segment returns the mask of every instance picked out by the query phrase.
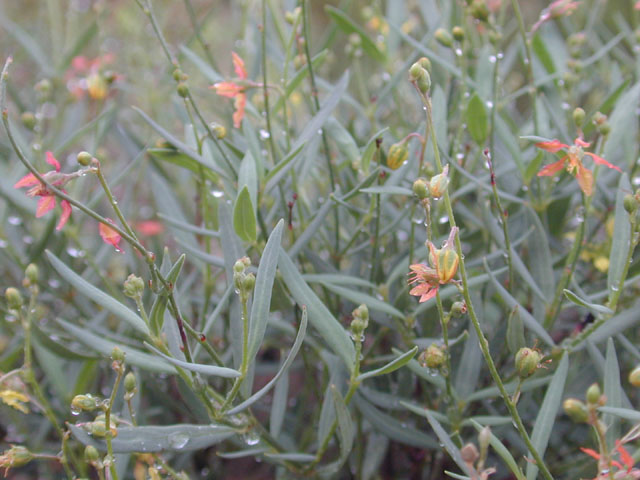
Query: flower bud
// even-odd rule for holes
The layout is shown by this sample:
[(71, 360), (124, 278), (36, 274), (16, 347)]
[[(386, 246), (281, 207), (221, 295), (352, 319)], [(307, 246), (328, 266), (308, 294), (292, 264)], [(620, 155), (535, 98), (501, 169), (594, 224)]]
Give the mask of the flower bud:
[(459, 301), (455, 301), (457, 302), (454, 302), (451, 308), (451, 312), (454, 317), (460, 317), (465, 314), (467, 313), (467, 307), (465, 302)]
[(5, 290), (5, 297), (7, 301), (8, 307), (13, 310), (18, 310), (22, 307), (23, 303), (23, 299), (21, 294), (16, 288), (10, 287)]
[[(91, 435), (97, 438), (104, 438), (107, 434), (106, 424), (104, 419), (99, 419), (95, 421), (84, 425), (85, 427)], [(110, 430), (112, 438), (117, 436), (117, 430), (113, 425)]]
[(86, 394), (84, 395), (76, 395), (72, 400), (71, 405), (71, 409), (73, 413), (78, 413), (82, 411), (92, 411), (99, 407), (100, 403), (99, 399), (90, 394)]
[(585, 111), (581, 108), (579, 107), (574, 109), (573, 114), (573, 120), (576, 127), (580, 127), (583, 123), (585, 118)]
[(77, 162), (82, 166), (88, 166), (91, 164), (93, 157), (91, 154), (85, 151), (82, 151), (77, 154)]
[(210, 128), (211, 130), (218, 140), (224, 139), (226, 137), (227, 133), (226, 128), (223, 126), (215, 123), (211, 123)]
[(492, 45), (496, 46), (500, 43), (502, 39), (502, 35), (501, 33), (497, 31), (493, 30), (489, 31), (489, 40)]
[(640, 387), (640, 366), (638, 366), (631, 371), (628, 378), (630, 384), (635, 387)]
[(459, 258), (457, 253), (452, 246), (449, 246), (436, 251), (435, 260), (435, 268), (437, 272), (440, 284), (445, 284), (451, 281), (456, 275), (459, 263)]
[(446, 47), (452, 47), (453, 43), (453, 38), (450, 32), (443, 28), (438, 28), (434, 34), (435, 39), (442, 45)]
[(135, 374), (132, 372), (128, 372), (124, 379), (124, 387), (126, 392), (129, 393), (135, 393), (137, 390), (137, 384)]
[(480, 456), (476, 446), (472, 443), (468, 443), (460, 449), (460, 453), (463, 461), (467, 464), (474, 464)]
[(484, 426), (478, 435), (478, 440), (481, 452), (481, 455), (486, 457), (486, 453), (490, 444), (491, 436), (491, 428), (488, 426)]
[(243, 259), (240, 259), (236, 261), (233, 267), (234, 272), (237, 273), (243, 273), (246, 267), (242, 260)]
[(609, 123), (607, 122), (605, 122), (598, 126), (598, 131), (601, 135), (606, 136), (610, 133), (611, 129), (611, 127)]
[(483, 21), (487, 21), (489, 16), (489, 10), (486, 4), (485, 0), (474, 0), (469, 8), (469, 12), (472, 17), (477, 20)]
[(33, 130), (37, 123), (35, 115), (31, 112), (26, 111), (22, 113), (21, 118), (22, 124), (29, 130)]
[(243, 280), (242, 285), (245, 292), (249, 292), (252, 291), (255, 285), (255, 281), (256, 281), (255, 277), (253, 273), (248, 273)]
[(595, 405), (599, 403), (602, 394), (599, 386), (597, 383), (593, 383), (587, 390), (586, 395), (586, 399), (588, 404)]
[(426, 57), (421, 57), (417, 62), (427, 73), (431, 72), (432, 68), (432, 65), (430, 60)]
[(25, 270), (25, 277), (28, 281), (30, 285), (36, 285), (38, 281), (39, 274), (39, 270), (36, 264), (30, 263)]
[(189, 90), (188, 87), (185, 82), (180, 82), (177, 86), (177, 92), (179, 96), (183, 98), (187, 98), (189, 94)]
[(445, 361), (446, 357), (443, 349), (435, 344), (433, 344), (422, 352), (418, 358), (419, 363), (424, 367), (426, 367), (434, 369), (440, 367)]
[(624, 197), (623, 202), (624, 207), (627, 212), (631, 215), (635, 214), (638, 208), (638, 201), (634, 195), (630, 194), (626, 194)]
[(95, 100), (102, 100), (107, 97), (108, 89), (108, 85), (104, 77), (97, 73), (91, 75), (86, 79), (87, 83), (87, 90), (90, 97)]
[(607, 121), (607, 116), (602, 113), (598, 111), (597, 112), (593, 114), (592, 120), (595, 125), (601, 125)]
[(405, 142), (399, 142), (392, 145), (389, 150), (386, 161), (388, 167), (394, 170), (398, 169), (407, 159), (409, 154), (408, 149)]
[(567, 398), (563, 403), (563, 408), (565, 412), (571, 419), (573, 421), (577, 423), (583, 423), (587, 422), (588, 418), (588, 412), (587, 408), (585, 404), (579, 400), (574, 398)]
[(132, 298), (139, 298), (143, 295), (145, 285), (144, 280), (140, 277), (135, 276), (134, 274), (130, 274), (123, 284), (123, 291), (126, 296)]
[(350, 328), (354, 338), (360, 338), (368, 326), (369, 319), (369, 315), (368, 308), (365, 304), (361, 304), (360, 306), (353, 310), (352, 315), (353, 315), (353, 319), (351, 323)]
[(124, 362), (125, 358), (125, 353), (117, 346), (113, 348), (111, 353), (111, 357), (114, 362), (120, 362), (118, 363)]
[(419, 62), (413, 63), (409, 70), (409, 80), (412, 82), (417, 82), (419, 78), (421, 78), (424, 74), (426, 70), (423, 68)]
[(449, 179), (448, 175), (449, 167), (450, 166), (446, 165), (441, 173), (431, 178), (429, 186), (430, 193), (433, 198), (437, 199), (442, 197), (447, 189), (449, 184)]
[(0, 467), (5, 467), (5, 475), (10, 468), (17, 468), (25, 465), (36, 457), (25, 447), (16, 445), (11, 445), (11, 448), (5, 451), (0, 457)]
[(419, 177), (413, 184), (412, 188), (413, 192), (418, 198), (418, 199), (423, 200), (429, 196), (429, 191), (428, 186), (425, 180)]
[(423, 69), (424, 71), (424, 75), (420, 78), (418, 79), (416, 83), (418, 87), (422, 94), (426, 95), (429, 92), (431, 84), (431, 80), (430, 77), (429, 72)]
[(461, 42), (464, 40), (465, 33), (463, 28), (459, 26), (454, 26), (452, 29), (452, 33), (453, 37), (456, 41)]
[(84, 456), (85, 460), (89, 463), (93, 463), (97, 462), (100, 458), (100, 457), (99, 453), (95, 447), (91, 445), (87, 445), (84, 452)]
[(35, 90), (44, 98), (49, 97), (47, 96), (51, 93), (52, 87), (51, 82), (47, 79), (42, 79), (34, 86)]
[(536, 370), (539, 367), (542, 357), (541, 353), (534, 349), (525, 347), (518, 350), (515, 356), (515, 363), (516, 369), (520, 378), (524, 379), (532, 375)]

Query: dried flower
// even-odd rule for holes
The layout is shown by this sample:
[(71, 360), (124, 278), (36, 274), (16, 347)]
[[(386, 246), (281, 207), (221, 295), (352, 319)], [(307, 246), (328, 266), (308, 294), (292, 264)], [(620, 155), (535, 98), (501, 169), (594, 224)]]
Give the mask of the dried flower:
[(576, 138), (573, 145), (567, 145), (555, 139), (550, 141), (536, 143), (537, 147), (549, 152), (555, 153), (566, 148), (567, 154), (559, 160), (544, 167), (538, 172), (537, 176), (552, 176), (564, 168), (570, 173), (575, 176), (584, 194), (588, 196), (592, 194), (593, 188), (593, 176), (592, 171), (583, 166), (582, 161), (585, 155), (591, 156), (596, 164), (604, 165), (621, 172), (620, 168), (610, 163), (604, 159), (590, 152), (584, 152), (582, 148), (591, 145), (580, 138)]
[[(243, 119), (246, 103), (246, 87), (231, 81), (219, 82), (210, 87), (215, 89), (217, 94), (226, 97), (235, 99), (234, 104), (235, 110), (233, 117), (234, 127), (239, 128)], [(246, 80), (248, 76), (244, 61), (234, 52), (232, 52), (232, 60), (236, 74), (240, 80)]]
[[(31, 173), (29, 173), (18, 181), (13, 188), (32, 187), (27, 192), (28, 196), (33, 197), (37, 196), (41, 197), (37, 206), (36, 217), (39, 218), (51, 210), (56, 206), (56, 198), (54, 193), (52, 192)], [(56, 187), (61, 187), (77, 175), (60, 173), (61, 167), (59, 163), (55, 158), (52, 152), (48, 151), (46, 154), (46, 161), (56, 169), (45, 173), (42, 176), (48, 183)], [(60, 230), (67, 221), (71, 213), (71, 204), (66, 200), (61, 200), (62, 215), (55, 230)]]
[(10, 389), (0, 390), (0, 400), (7, 405), (25, 414), (29, 413), (29, 408), (25, 404), (29, 402), (29, 397), (23, 393)]

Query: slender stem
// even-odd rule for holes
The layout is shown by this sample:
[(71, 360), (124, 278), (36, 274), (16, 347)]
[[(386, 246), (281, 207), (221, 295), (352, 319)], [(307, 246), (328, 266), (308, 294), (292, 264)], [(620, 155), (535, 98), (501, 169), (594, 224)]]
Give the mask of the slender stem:
[(522, 38), (525, 50), (525, 63), (527, 78), (529, 85), (529, 93), (533, 118), (533, 129), (534, 135), (537, 134), (538, 128), (538, 119), (536, 101), (536, 90), (534, 81), (533, 66), (533, 59), (530, 44), (530, 40), (527, 34), (524, 23), (518, 0), (511, 0), (511, 4), (517, 19), (519, 32)]
[(124, 228), (131, 237), (138, 241), (137, 237), (135, 233), (131, 228), (125, 218), (107, 183), (105, 178), (102, 172), (101, 166), (99, 162), (96, 162), (95, 172), (105, 193), (117, 216)]
[(204, 40), (201, 33), (201, 26), (198, 25), (196, 14), (192, 5), (191, 0), (184, 0), (185, 6), (187, 10), (194, 32), (198, 41), (201, 45), (208, 60), (211, 65), (215, 67), (215, 62), (212, 54), (208, 44)]
[(276, 154), (273, 131), (271, 125), (271, 120), (269, 102), (269, 98), (267, 74), (267, 61), (266, 38), (267, 11), (266, 4), (266, 0), (262, 0), (262, 17), (261, 40), (261, 49), (263, 76), (263, 87), (264, 107), (267, 129), (269, 136), (267, 140), (272, 154), (273, 163), (277, 165), (278, 161)]
[(115, 369), (117, 373), (117, 375), (105, 412), (105, 437), (109, 459), (109, 466), (112, 480), (118, 480), (118, 475), (114, 460), (112, 442), (111, 419), (111, 412), (115, 399), (124, 371), (124, 364), (120, 361), (114, 360), (114, 364), (117, 365)]

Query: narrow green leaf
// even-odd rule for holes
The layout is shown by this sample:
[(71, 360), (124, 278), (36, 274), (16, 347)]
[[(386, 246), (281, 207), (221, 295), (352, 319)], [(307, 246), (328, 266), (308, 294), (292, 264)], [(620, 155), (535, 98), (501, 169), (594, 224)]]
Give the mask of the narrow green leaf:
[(352, 448), (355, 435), (355, 431), (352, 419), (344, 400), (341, 394), (334, 384), (330, 386), (334, 402), (336, 412), (337, 424), (340, 442), (340, 462), (344, 462), (348, 456)]
[(299, 350), (305, 337), (307, 325), (307, 310), (303, 307), (301, 322), (296, 338), (289, 354), (285, 360), (277, 374), (260, 390), (235, 407), (229, 410), (228, 414), (233, 415), (242, 411), (250, 406), (264, 396), (275, 384), (284, 373), (289, 369)]
[(234, 452), (216, 452), (216, 455), (222, 458), (229, 459), (234, 459), (248, 457), (255, 457), (260, 455), (268, 451), (264, 448), (256, 448), (252, 449), (241, 450)]
[[(623, 395), (620, 374), (620, 369), (613, 339), (609, 337), (607, 344), (603, 378), (604, 380), (604, 390), (603, 392), (606, 397), (608, 407), (617, 408), (622, 407), (622, 401)], [(607, 426), (606, 438), (610, 448), (614, 447), (615, 440), (620, 438), (620, 420), (614, 416), (608, 415), (604, 415), (603, 420)]]
[(526, 343), (522, 318), (519, 314), (519, 306), (515, 305), (512, 309), (509, 315), (507, 325), (507, 344), (511, 353), (514, 354), (521, 348), (525, 347)]
[(384, 63), (386, 59), (385, 55), (378, 47), (374, 41), (370, 39), (366, 32), (359, 26), (352, 21), (344, 12), (332, 6), (329, 5), (325, 6), (325, 10), (329, 16), (333, 19), (339, 28), (347, 34), (355, 33), (360, 37), (362, 49), (373, 59), (379, 62)]
[(278, 380), (275, 385), (270, 414), (269, 425), (269, 432), (272, 437), (276, 438), (280, 435), (285, 415), (288, 405), (289, 381), (289, 377), (288, 373), (284, 373)]
[(70, 284), (78, 291), (103, 307), (119, 318), (127, 322), (134, 328), (145, 335), (149, 335), (150, 331), (143, 319), (127, 307), (115, 299), (94, 286), (78, 275), (52, 253), (46, 249), (46, 254), (51, 264), (61, 277)]
[(149, 148), (147, 151), (151, 156), (159, 160), (164, 161), (188, 170), (198, 175), (200, 175), (201, 170), (208, 179), (213, 182), (217, 182), (219, 177), (212, 171), (208, 168), (202, 168), (202, 164), (190, 157), (176, 150), (168, 148)]
[(5, 13), (1, 11), (0, 16), (0, 25), (19, 43), (33, 60), (37, 63), (39, 67), (45, 75), (53, 75), (53, 68), (49, 61), (51, 56), (45, 53), (35, 39), (35, 36), (24, 30), (17, 24), (11, 21)]
[(76, 339), (91, 349), (96, 351), (106, 357), (110, 356), (114, 347), (119, 347), (126, 355), (127, 364), (137, 366), (142, 369), (154, 372), (175, 374), (175, 368), (154, 356), (142, 352), (126, 345), (110, 340), (102, 334), (98, 334), (94, 333), (85, 327), (80, 327), (59, 318), (55, 321), (61, 325), (64, 329)]
[(630, 421), (635, 423), (640, 422), (640, 411), (630, 409), (615, 407), (604, 406), (599, 408), (598, 407), (598, 411)]
[(219, 237), (220, 235), (219, 231), (212, 230), (205, 228), (196, 226), (186, 222), (173, 218), (159, 212), (158, 217), (165, 222), (179, 229), (192, 233), (199, 235), (210, 237)]
[(482, 146), (487, 137), (489, 128), (488, 119), (484, 103), (476, 92), (469, 101), (466, 112), (466, 122), (468, 130), (472, 138), (478, 145)]
[(221, 267), (225, 267), (225, 259), (215, 255), (209, 254), (195, 247), (190, 244), (179, 238), (176, 238), (177, 243), (188, 253), (193, 256), (193, 257), (190, 257), (192, 262), (194, 257), (203, 261), (204, 262), (214, 266)]
[(233, 215), (233, 223), (236, 234), (243, 240), (247, 242), (255, 242), (257, 235), (257, 224), (253, 206), (249, 191), (247, 186), (246, 186), (239, 192), (234, 206)]
[(611, 299), (614, 293), (621, 287), (620, 282), (625, 265), (631, 239), (631, 226), (628, 212), (624, 209), (624, 196), (632, 190), (627, 174), (623, 173), (619, 181), (616, 196), (616, 200), (614, 222), (614, 228), (612, 236), (612, 241), (609, 259), (609, 266), (607, 280), (607, 284), (609, 291), (609, 299)]
[(279, 260), (279, 268), (285, 283), (298, 305), (306, 305), (311, 323), (328, 345), (342, 360), (350, 372), (354, 368), (355, 352), (353, 343), (345, 330), (307, 284), (302, 277), (286, 252), (281, 249)]
[(265, 178), (266, 184), (264, 188), (264, 192), (270, 192), (273, 187), (279, 183), (282, 178), (295, 164), (300, 157), (298, 156), (306, 144), (303, 143), (289, 153), (268, 172)]
[(192, 363), (187, 362), (176, 359), (165, 354), (153, 346), (146, 342), (145, 341), (145, 346), (156, 354), (160, 356), (168, 362), (172, 364), (180, 367), (186, 370), (196, 372), (205, 375), (219, 376), (225, 378), (236, 378), (241, 375), (239, 371), (225, 367)]
[(88, 45), (98, 32), (97, 20), (93, 20), (82, 32), (76, 39), (70, 49), (66, 51), (64, 56), (57, 68), (58, 72), (63, 72), (70, 66), (73, 59)]
[[(182, 452), (200, 450), (221, 442), (237, 434), (235, 430), (229, 426), (210, 423), (206, 425), (179, 424), (167, 426), (141, 426), (135, 427), (119, 426), (117, 436), (112, 439), (113, 453), (155, 452), (170, 451)], [(91, 445), (103, 452), (107, 450), (105, 441), (97, 439), (91, 436), (79, 425), (67, 424), (76, 439), (85, 445)]]
[(404, 366), (414, 357), (418, 350), (417, 346), (398, 357), (384, 366), (377, 369), (360, 374), (355, 381), (360, 382), (368, 378), (372, 378), (373, 377), (390, 373)]
[(326, 200), (315, 213), (313, 220), (308, 225), (304, 232), (300, 234), (293, 245), (288, 249), (288, 256), (295, 257), (315, 235), (319, 228), (324, 224), (324, 220), (334, 203)]
[(377, 298), (365, 293), (333, 284), (325, 283), (325, 287), (338, 295), (351, 301), (357, 304), (361, 304), (363, 303), (367, 305), (369, 309), (379, 311), (390, 315), (400, 319), (405, 319), (405, 314), (391, 305)]
[(541, 168), (544, 157), (544, 154), (542, 150), (539, 150), (533, 158), (527, 165), (525, 171), (523, 180), (524, 184), (529, 185), (538, 172)]
[(315, 455), (304, 453), (289, 452), (287, 453), (276, 454), (272, 453), (265, 453), (265, 457), (272, 459), (279, 460), (294, 462), (306, 463), (314, 461), (317, 457)]
[[(308, 67), (304, 64), (293, 76), (285, 88), (285, 94), (279, 97), (273, 108), (273, 112), (276, 113), (283, 107), (285, 101), (308, 75), (309, 71)], [(329, 51), (325, 49), (315, 55), (311, 60), (311, 64), (314, 70), (321, 66), (327, 57)]]
[(385, 127), (374, 134), (368, 141), (366, 145), (363, 150), (361, 158), (361, 168), (366, 176), (369, 172), (370, 164), (374, 154), (376, 150), (376, 140), (382, 137), (382, 134), (386, 132), (390, 127)]
[[(537, 416), (531, 436), (531, 442), (543, 459), (555, 422), (555, 417), (561, 405), (569, 365), (568, 354), (563, 354), (557, 369), (552, 378)], [(533, 463), (527, 463), (526, 476), (528, 480), (536, 480), (539, 468)]]
[(382, 186), (377, 186), (359, 189), (363, 193), (378, 194), (391, 194), (398, 195), (411, 196), (414, 194), (410, 189), (403, 187), (391, 185), (386, 185)]
[[(469, 320), (469, 334), (464, 344), (464, 349), (460, 361), (460, 368), (457, 369), (454, 386), (456, 395), (461, 399), (465, 399), (469, 395), (475, 391), (477, 386), (483, 364), (482, 356), (477, 335)], [(451, 339), (449, 342), (449, 348), (451, 348)], [(475, 299), (472, 303), (476, 304)]]
[(367, 288), (377, 288), (375, 284), (365, 279), (358, 277), (342, 274), (319, 273), (315, 274), (303, 274), (302, 277), (309, 283), (316, 283), (329, 284), (342, 285), (357, 286)]
[(187, 59), (193, 63), (200, 72), (209, 82), (214, 83), (224, 80), (224, 78), (216, 71), (211, 67), (211, 65), (202, 59), (194, 52), (185, 45), (181, 45), (180, 48), (182, 54), (184, 54)]
[(460, 451), (453, 442), (450, 437), (434, 416), (428, 409), (424, 409), (423, 415), (426, 417), (441, 443), (454, 461), (465, 474), (473, 476), (473, 478), (478, 478), (478, 473), (470, 470), (470, 468), (464, 461)]
[[(517, 480), (525, 480), (525, 476), (510, 452), (499, 439), (490, 431), (490, 444), (496, 453), (505, 463), (514, 475)], [(485, 426), (470, 418), (470, 422), (479, 433)]]
[(573, 292), (567, 289), (564, 289), (563, 292), (566, 298), (576, 305), (588, 308), (593, 312), (597, 314), (613, 314), (614, 312), (610, 309), (602, 305), (591, 303), (583, 299)]
[(533, 37), (531, 43), (532, 48), (537, 57), (547, 72), (547, 73), (551, 74), (555, 73), (556, 69), (553, 58), (544, 42), (543, 36), (539, 33), (536, 33)]

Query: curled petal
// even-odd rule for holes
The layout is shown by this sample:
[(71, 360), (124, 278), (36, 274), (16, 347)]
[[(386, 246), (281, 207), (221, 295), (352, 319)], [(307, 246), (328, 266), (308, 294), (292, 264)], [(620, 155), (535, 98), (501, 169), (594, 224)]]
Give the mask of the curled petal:
[(239, 128), (241, 124), (242, 120), (244, 116), (246, 103), (246, 94), (241, 93), (236, 96), (234, 104), (236, 110), (233, 115), (233, 122), (235, 128)]
[(438, 286), (435, 287), (427, 283), (423, 283), (418, 285), (412, 289), (409, 293), (415, 296), (420, 296), (419, 303), (422, 303), (434, 297), (438, 290)]
[(46, 162), (53, 166), (55, 168), (56, 172), (58, 172), (62, 169), (60, 164), (55, 158), (52, 152), (47, 150), (46, 155)]
[(620, 168), (612, 164), (601, 157), (589, 152), (585, 152), (585, 155), (587, 155), (591, 156), (596, 164), (604, 165), (608, 167), (609, 168), (614, 169), (620, 172), (622, 172)]
[(215, 89), (217, 94), (223, 96), (230, 98), (234, 98), (235, 97), (243, 92), (243, 87), (240, 86), (233, 82), (219, 82), (215, 84), (211, 87)]
[(580, 450), (584, 453), (588, 455), (597, 460), (601, 459), (600, 458), (600, 454), (594, 450), (592, 449), (581, 447), (580, 446)]
[(232, 59), (235, 71), (238, 77), (242, 79), (246, 79), (248, 75), (245, 66), (244, 62), (241, 57), (234, 52), (232, 52)]
[(593, 173), (588, 169), (581, 164), (579, 164), (576, 173), (576, 177), (581, 188), (585, 195), (590, 196), (593, 190)]
[(38, 179), (31, 173), (30, 173), (20, 179), (14, 186), (14, 188), (19, 188), (23, 187), (36, 185), (40, 183)]
[(58, 225), (57, 224), (56, 230), (61, 230), (69, 219), (71, 212), (71, 204), (66, 200), (61, 200), (62, 215), (61, 216)]
[[(116, 251), (123, 252), (119, 245), (121, 238), (120, 234), (116, 230), (103, 223), (99, 223), (99, 233), (101, 237), (104, 242), (111, 245), (115, 247)], [(106, 219), (111, 223), (113, 224), (113, 221), (110, 219)]]
[(574, 144), (581, 147), (585, 147), (585, 148), (590, 146), (590, 143), (583, 140), (583, 139), (579, 137), (574, 140)]
[(55, 197), (52, 195), (45, 195), (47, 196), (42, 196), (38, 202), (37, 206), (36, 217), (38, 218), (42, 216), (51, 210), (55, 207), (56, 203)]
[(626, 466), (629, 471), (634, 465), (634, 459), (624, 447), (622, 443), (618, 440), (616, 440), (616, 449), (618, 452), (622, 461)]
[(568, 148), (570, 146), (563, 143), (556, 139), (554, 140), (536, 143), (535, 146), (551, 153), (555, 153), (564, 148)]
[(566, 157), (563, 158), (551, 164), (547, 165), (538, 172), (536, 176), (552, 176), (564, 168), (564, 165)]

